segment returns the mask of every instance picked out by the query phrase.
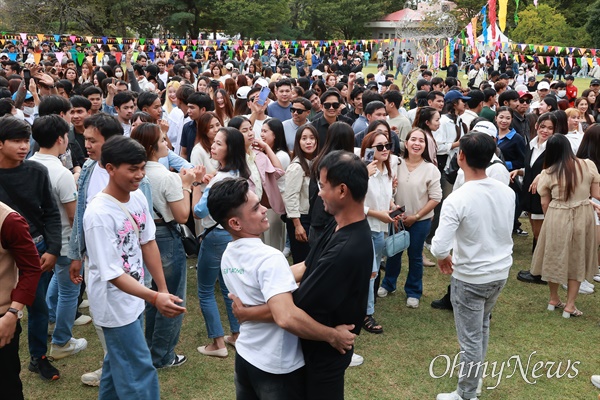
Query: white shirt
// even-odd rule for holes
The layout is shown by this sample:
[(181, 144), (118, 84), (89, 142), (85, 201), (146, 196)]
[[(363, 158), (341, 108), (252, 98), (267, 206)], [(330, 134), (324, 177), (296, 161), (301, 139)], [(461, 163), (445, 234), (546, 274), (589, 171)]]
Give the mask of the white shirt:
[(72, 231), (72, 227), (63, 204), (70, 203), (77, 200), (77, 189), (73, 175), (68, 169), (64, 167), (61, 161), (56, 156), (36, 152), (29, 160), (35, 161), (43, 165), (47, 168), (52, 188), (53, 196), (58, 206), (60, 214), (62, 231), (61, 230), (62, 243), (61, 256), (67, 256), (68, 252), (68, 245), (70, 237)]
[(144, 270), (141, 246), (155, 239), (155, 225), (145, 197), (139, 189), (130, 194), (130, 201), (123, 205), (128, 209), (139, 228), (140, 238), (138, 236), (128, 217), (118, 205), (103, 196), (96, 196), (89, 204), (84, 214), (83, 225), (85, 232), (86, 249), (89, 259), (87, 266), (89, 273), (87, 280), (87, 288), (91, 312), (94, 316), (94, 323), (102, 327), (122, 327), (135, 321), (145, 309), (144, 299), (125, 293), (109, 282), (126, 273), (138, 281), (140, 285), (144, 285)]
[[(230, 242), (222, 256), (221, 267), (222, 274), (229, 291), (239, 297), (243, 304), (251, 306), (266, 304), (270, 298), (279, 294), (292, 292), (298, 288), (287, 261), (281, 252), (265, 244), (258, 238), (245, 238)], [(242, 322), (240, 329), (240, 334), (236, 342), (236, 351), (248, 362), (260, 370), (273, 374), (286, 374), (301, 368), (304, 364), (303, 354), (298, 337), (280, 328), (277, 324), (253, 321)]]
[(88, 186), (87, 192), (87, 196), (86, 200), (88, 205), (96, 194), (101, 191), (105, 189), (109, 182), (109, 177), (108, 172), (97, 163), (96, 164), (92, 173)]
[(210, 157), (210, 153), (205, 150), (202, 146), (201, 143), (197, 143), (193, 148), (190, 157), (190, 161), (192, 165), (197, 166), (205, 166), (207, 174), (214, 174), (218, 167), (218, 162)]
[[(510, 181), (510, 174), (504, 163), (497, 161), (502, 161), (494, 154), (490, 162), (494, 163), (486, 168), (486, 175), (490, 178), (494, 179), (504, 184), (509, 185)], [(454, 191), (461, 187), (464, 183), (464, 171), (460, 168), (459, 168), (455, 182), (453, 186), (453, 191)]]
[(179, 155), (181, 147), (180, 143), (182, 132), (183, 125), (190, 120), (188, 116), (187, 119), (183, 112), (180, 108), (177, 107), (172, 109), (168, 116), (169, 128), (167, 135), (173, 146), (173, 150), (175, 154)]
[(146, 174), (150, 182), (153, 205), (153, 218), (160, 218), (155, 213), (154, 209), (158, 211), (162, 216), (165, 222), (170, 222), (175, 219), (168, 203), (180, 201), (184, 198), (182, 188), (182, 182), (179, 175), (168, 170), (165, 166), (158, 162), (148, 161), (145, 166)]
[(566, 137), (569, 141), (571, 145), (574, 154), (577, 154), (577, 152), (583, 138), (583, 132), (574, 131), (570, 132), (565, 135)]
[(508, 278), (510, 268), (512, 264), (512, 252), (513, 248), (512, 233), (515, 204), (515, 195), (512, 189), (494, 179), (488, 178), (480, 180), (469, 181), (456, 191), (452, 192), (444, 201), (441, 210), (439, 226), (432, 241), (431, 252), (438, 260), (446, 258), (452, 249), (453, 277), (465, 282), (475, 284), (483, 284)]
[[(375, 174), (369, 177), (368, 186), (368, 190), (364, 201), (365, 213), (370, 209), (378, 211), (386, 211), (390, 209), (390, 205), (392, 198), (392, 176), (389, 175), (385, 164), (382, 172), (377, 169)], [(372, 232), (387, 232), (388, 228), (388, 224), (374, 217), (367, 217), (368, 222)]]
[(530, 167), (534, 166), (533, 165), (545, 150), (546, 148), (547, 141), (545, 141), (540, 145), (538, 145), (538, 138), (537, 136), (533, 139), (532, 139), (529, 145), (531, 150), (533, 150), (532, 153), (530, 163)]

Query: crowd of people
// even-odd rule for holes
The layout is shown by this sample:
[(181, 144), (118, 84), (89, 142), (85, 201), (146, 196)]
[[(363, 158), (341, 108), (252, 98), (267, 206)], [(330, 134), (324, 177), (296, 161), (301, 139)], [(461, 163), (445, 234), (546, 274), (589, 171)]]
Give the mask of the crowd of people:
[[(0, 298), (0, 367), (12, 399), (21, 398), (18, 322), (27, 306), (29, 370), (50, 381), (61, 376), (51, 362), (85, 351), (89, 339), (73, 337), (73, 324), (93, 322), (105, 355), (102, 368), (82, 375), (83, 384), (100, 387), (99, 399), (159, 399), (158, 369), (182, 366), (188, 357), (176, 352), (185, 313), (188, 257), (196, 257), (197, 296), (209, 340), (197, 349), (203, 356), (225, 358), (234, 349), (237, 399), (274, 398), (343, 399), (345, 369), (365, 362), (354, 350), (354, 337), (362, 331), (380, 335), (385, 329), (375, 318), (376, 302), (396, 292), (404, 251), (388, 254), (385, 241), (401, 228), (410, 234), (405, 291), (407, 308), (417, 309), (423, 295), (423, 267), (437, 265), (424, 255), (429, 250), (443, 274), (452, 274), (447, 293), (430, 306), (454, 311), (463, 363), (484, 361), (488, 343), (490, 315), (512, 267), (512, 235), (528, 236), (519, 219), (526, 213), (533, 229), (532, 270), (519, 272), (518, 280), (549, 285), (548, 310), (560, 309), (564, 318), (582, 316), (576, 305), (577, 293), (592, 293), (600, 275), (598, 264), (600, 165), (600, 80), (594, 79), (580, 97), (572, 75), (556, 82), (553, 75), (524, 77), (495, 69), (493, 60), (473, 60), (466, 85), (457, 78), (458, 64), (449, 65), (445, 79), (421, 65), (414, 98), (406, 98), (394, 79), (415, 69), (410, 52), (400, 51), (393, 76), (393, 52), (378, 50), (376, 74), (361, 71), (371, 55), (357, 52), (332, 56), (310, 48), (298, 59), (274, 52), (221, 60), (212, 52), (207, 59), (157, 57), (154, 62), (128, 48), (121, 63), (109, 51), (99, 65), (66, 56), (59, 62), (47, 45), (40, 64), (3, 60), (0, 83), (0, 285), (5, 288)], [(473, 399), (481, 393), (480, 370), (460, 376), (456, 391), (438, 395), (438, 400)], [(224, 330), (215, 295), (217, 282), (226, 307), (228, 327)], [(202, 238), (197, 254), (188, 252), (186, 231)], [(565, 304), (558, 293), (561, 283), (568, 290)], [(88, 306), (90, 316), (77, 314)]]

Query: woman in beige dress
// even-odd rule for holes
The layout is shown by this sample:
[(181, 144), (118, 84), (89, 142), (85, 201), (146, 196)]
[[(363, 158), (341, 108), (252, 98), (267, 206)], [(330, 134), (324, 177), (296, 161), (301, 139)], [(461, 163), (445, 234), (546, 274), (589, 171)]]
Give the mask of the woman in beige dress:
[[(563, 317), (567, 318), (580, 316), (584, 314), (576, 308), (575, 302), (581, 282), (585, 280), (591, 280), (597, 271), (598, 259), (596, 241), (595, 219), (589, 197), (600, 198), (600, 176), (595, 164), (589, 160), (582, 160), (575, 157), (567, 138), (562, 135), (553, 135), (547, 141), (544, 165), (537, 187), (545, 217), (532, 261), (531, 274), (542, 275), (542, 279), (548, 282), (550, 293), (549, 311), (564, 307)], [(567, 301), (564, 305), (559, 298), (558, 289), (561, 283), (567, 283)]]

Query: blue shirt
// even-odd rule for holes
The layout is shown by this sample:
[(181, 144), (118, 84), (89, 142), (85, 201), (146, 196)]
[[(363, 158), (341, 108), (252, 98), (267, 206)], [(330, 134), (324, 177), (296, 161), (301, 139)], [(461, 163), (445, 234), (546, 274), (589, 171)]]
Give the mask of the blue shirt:
[(269, 117), (276, 118), (283, 122), (292, 118), (291, 111), (291, 102), (287, 107), (283, 107), (277, 102), (271, 102), (267, 107), (267, 113)]
[(195, 121), (191, 121), (183, 125), (182, 133), (180, 141), (180, 146), (186, 148), (187, 155), (186, 159), (190, 162), (191, 153), (193, 148), (195, 144), (196, 132), (197, 130)]

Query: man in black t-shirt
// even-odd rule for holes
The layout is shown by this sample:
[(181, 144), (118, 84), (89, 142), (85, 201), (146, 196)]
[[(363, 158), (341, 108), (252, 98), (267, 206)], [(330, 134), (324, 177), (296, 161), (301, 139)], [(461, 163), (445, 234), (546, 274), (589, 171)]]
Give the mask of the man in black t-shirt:
[[(323, 158), (319, 165), (319, 195), (323, 200), (325, 210), (334, 216), (335, 220), (326, 227), (320, 239), (311, 250), (305, 261), (306, 270), (302, 278), (299, 288), (293, 294), (295, 304), (318, 322), (331, 327), (342, 324), (354, 324), (353, 333), (359, 334), (365, 315), (369, 285), (374, 256), (369, 225), (364, 214), (363, 204), (368, 186), (368, 174), (365, 164), (354, 154), (342, 151), (334, 151)], [(301, 339), (305, 361), (307, 382), (307, 399), (344, 399), (344, 375), (353, 355), (353, 350), (342, 355), (325, 342), (319, 342)]]

